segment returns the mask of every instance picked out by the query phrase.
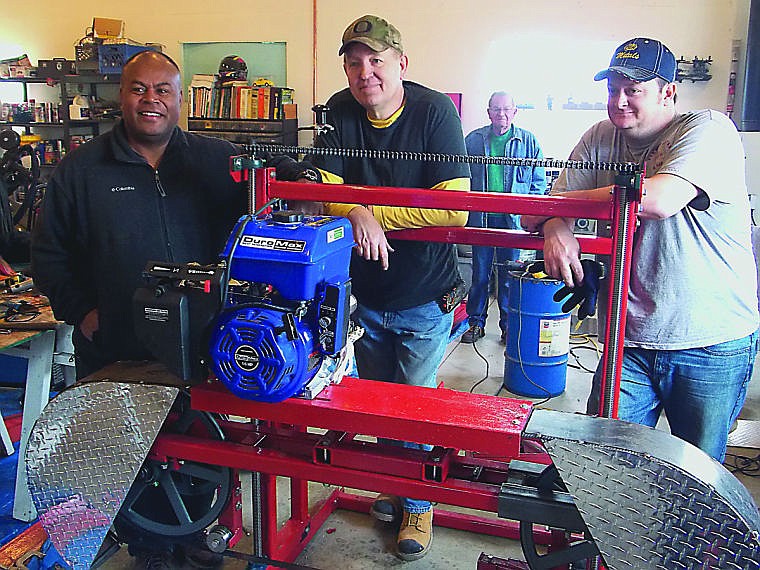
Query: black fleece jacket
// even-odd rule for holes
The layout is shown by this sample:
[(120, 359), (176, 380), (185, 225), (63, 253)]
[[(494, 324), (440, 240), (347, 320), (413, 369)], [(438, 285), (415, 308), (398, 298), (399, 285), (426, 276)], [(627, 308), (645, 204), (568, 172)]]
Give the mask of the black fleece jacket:
[(49, 298), (56, 317), (77, 326), (91, 309), (98, 308), (100, 327), (95, 344), (104, 361), (149, 358), (148, 354), (136, 339), (131, 314), (131, 299), (136, 288), (142, 284), (141, 273), (148, 260), (210, 263), (216, 260), (235, 221), (244, 213), (246, 201), (245, 188), (229, 176), (229, 158), (240, 150), (229, 142), (184, 132), (177, 126), (156, 171), (128, 145), (122, 123), (118, 123), (113, 130), (80, 147), (68, 155), (56, 169), (48, 185), (39, 222), (35, 229), (32, 247), (32, 271), (37, 285)]

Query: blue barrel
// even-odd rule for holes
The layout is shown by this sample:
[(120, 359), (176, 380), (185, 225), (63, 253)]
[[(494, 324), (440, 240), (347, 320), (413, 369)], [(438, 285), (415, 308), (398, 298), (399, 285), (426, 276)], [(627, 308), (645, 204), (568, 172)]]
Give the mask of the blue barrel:
[(504, 387), (512, 393), (529, 397), (540, 398), (557, 396), (565, 390), (569, 348), (570, 314), (561, 312), (561, 304), (553, 300), (554, 293), (562, 287), (562, 282), (551, 278), (539, 279), (520, 272), (510, 272), (508, 280), (509, 287), (508, 304), (508, 328), (506, 341), (504, 377)]

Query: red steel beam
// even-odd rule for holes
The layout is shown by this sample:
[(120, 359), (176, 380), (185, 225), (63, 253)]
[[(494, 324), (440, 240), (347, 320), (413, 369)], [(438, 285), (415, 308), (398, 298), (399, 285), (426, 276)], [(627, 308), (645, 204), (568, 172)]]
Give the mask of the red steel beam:
[[(274, 559), (290, 562), (295, 560), (325, 523), (327, 519), (336, 509), (337, 500), (334, 496), (340, 491), (334, 491), (332, 495), (325, 500), (316, 504), (309, 515), (301, 519), (292, 517), (287, 519), (270, 542), (271, 549), (264, 553)], [(273, 565), (266, 568), (275, 568)]]
[[(387, 233), (388, 238), (393, 239), (428, 241), (465, 244), (481, 246), (507, 247), (514, 248), (541, 250), (544, 246), (544, 237), (518, 230), (503, 230), (487, 228), (459, 227), (449, 227), (438, 226), (422, 228), (398, 230)], [(582, 252), (592, 254), (608, 254), (612, 246), (611, 238), (576, 235)]]
[[(562, 196), (515, 195), (502, 193), (464, 192), (445, 190), (303, 183), (278, 181), (274, 179), (274, 168), (255, 170), (256, 204), (260, 206), (273, 197), (296, 200), (320, 201), (476, 211), (502, 213), (531, 214), (612, 220), (614, 212), (612, 203)], [(518, 230), (503, 230), (483, 228), (441, 227), (427, 227), (390, 232), (388, 236), (394, 239), (428, 241), (539, 250), (543, 248), (543, 237)], [(577, 236), (582, 252), (590, 254), (608, 254), (612, 247), (612, 239), (603, 237)]]
[(340, 384), (328, 386), (316, 399), (310, 400), (293, 398), (274, 404), (241, 399), (230, 392), (218, 381), (195, 386), (191, 392), (192, 407), (196, 410), (254, 418), (280, 423), (313, 427), (352, 433), (369, 435), (425, 444), (433, 444), (500, 457), (516, 457), (520, 451), (520, 436), (530, 416), (532, 405), (530, 401), (461, 392), (444, 388), (426, 388), (345, 377)]
[(612, 220), (613, 210), (611, 201), (599, 201), (569, 197), (441, 190), (395, 187), (384, 187), (344, 184), (340, 185), (288, 182), (269, 179), (267, 183), (268, 189), (265, 193), (268, 199), (275, 197), (295, 200), (382, 205), (422, 208), (460, 210), (500, 213), (533, 214), (604, 220)]
[[(515, 521), (456, 512), (435, 507), (434, 516), (434, 524), (437, 526), (516, 540), (520, 540), (519, 527)], [(337, 508), (368, 514), (375, 497), (347, 493), (343, 492), (338, 499)], [(537, 544), (548, 544), (551, 536), (548, 530), (537, 525), (534, 531), (534, 538)]]
[(308, 459), (290, 456), (279, 452), (226, 441), (215, 441), (210, 447), (208, 439), (175, 434), (160, 433), (154, 443), (153, 452), (157, 455), (251, 471), (374, 491), (388, 493), (466, 507), (487, 512), (498, 512), (498, 498), (493, 485), (459, 480), (448, 480), (436, 483), (409, 479), (395, 476), (314, 463)]

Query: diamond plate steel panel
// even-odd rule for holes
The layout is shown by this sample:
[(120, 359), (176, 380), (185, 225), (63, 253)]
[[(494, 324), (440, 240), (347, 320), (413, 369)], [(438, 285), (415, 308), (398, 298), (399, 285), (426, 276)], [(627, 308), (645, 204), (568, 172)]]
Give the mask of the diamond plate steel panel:
[(47, 405), (31, 432), (26, 455), (26, 465), (30, 491), (42, 525), (56, 548), (74, 569), (89, 568), (179, 391), (173, 387), (105, 382), (77, 385), (59, 395)]
[(574, 416), (573, 421), (540, 414), (535, 422), (532, 418), (527, 431), (542, 441), (557, 467), (610, 570), (630, 569), (641, 570), (661, 569), (670, 570), (711, 568), (753, 570), (760, 568), (760, 515), (748, 492), (726, 469), (696, 448), (665, 433), (621, 421)]
[(760, 449), (760, 421), (756, 420), (748, 420), (738, 419), (736, 429), (729, 433), (727, 443), (729, 447), (743, 447), (747, 448)]

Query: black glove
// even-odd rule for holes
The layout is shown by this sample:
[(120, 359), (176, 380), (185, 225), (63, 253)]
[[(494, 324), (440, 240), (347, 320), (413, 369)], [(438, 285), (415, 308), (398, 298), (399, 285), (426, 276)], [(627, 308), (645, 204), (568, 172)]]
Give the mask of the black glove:
[(564, 286), (555, 293), (553, 297), (555, 302), (559, 302), (569, 295), (570, 297), (565, 302), (562, 307), (562, 311), (567, 313), (571, 311), (574, 307), (579, 306), (578, 313), (578, 318), (582, 320), (595, 314), (600, 281), (604, 276), (604, 267), (602, 263), (591, 259), (582, 259), (581, 264), (584, 274), (583, 282), (579, 286), (573, 287)]
[[(573, 287), (563, 286), (553, 296), (554, 302), (559, 302), (566, 297), (570, 296), (562, 307), (562, 311), (568, 313), (575, 307), (579, 305), (578, 315), (579, 319), (584, 319), (595, 314), (600, 279), (604, 277), (604, 267), (602, 263), (591, 259), (582, 259), (581, 264), (584, 274), (583, 282), (579, 286)], [(525, 272), (532, 275), (545, 272), (544, 260), (539, 260), (528, 265)]]
[(322, 182), (321, 173), (310, 163), (306, 161), (297, 161), (287, 155), (277, 155), (265, 154), (264, 158), (268, 167), (274, 167), (276, 170), (276, 176), (277, 180), (286, 181), (296, 181), (303, 178), (315, 182)]

